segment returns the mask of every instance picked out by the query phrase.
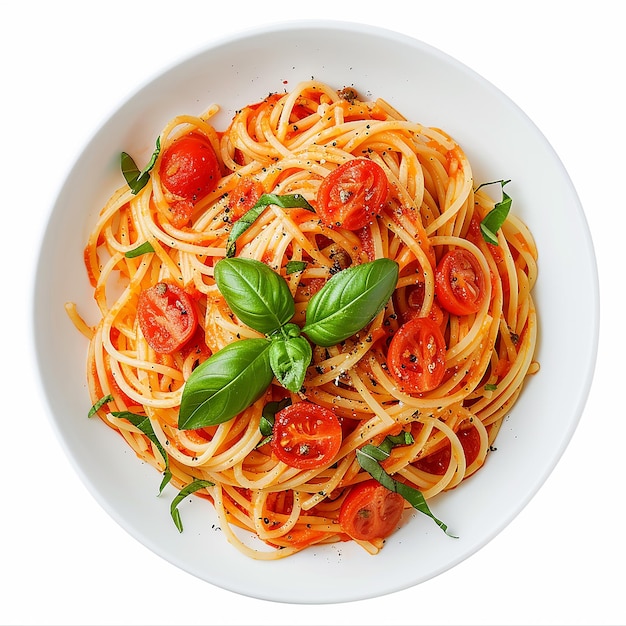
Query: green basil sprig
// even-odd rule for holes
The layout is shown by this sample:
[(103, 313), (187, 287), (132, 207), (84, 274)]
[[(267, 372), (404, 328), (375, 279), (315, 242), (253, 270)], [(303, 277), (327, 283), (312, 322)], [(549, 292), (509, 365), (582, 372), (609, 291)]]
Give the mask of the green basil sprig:
[(292, 260), (288, 261), (285, 267), (287, 275), (302, 271), (307, 267), (307, 261), (302, 261)]
[(259, 261), (239, 258), (224, 258), (215, 265), (214, 273), (217, 285), (229, 306), (242, 322), (267, 336), (263, 338), (239, 340), (218, 351), (196, 368), (188, 378), (182, 393), (178, 424), (180, 429), (195, 429), (228, 421), (261, 397), (274, 378), (287, 389), (295, 393), (301, 389), (312, 355), (312, 347), (302, 333), (319, 346), (330, 346), (339, 343), (362, 329), (383, 309), (395, 287), (398, 277), (398, 264), (388, 259), (381, 259), (349, 268), (333, 276), (310, 302), (309, 307), (314, 303), (311, 317), (307, 314), (307, 322), (302, 330), (290, 321), (296, 305), (284, 278)]
[[(163, 458), (165, 463), (165, 469), (159, 491), (159, 495), (171, 480), (172, 476), (169, 466), (169, 457), (155, 434), (150, 420), (147, 416), (135, 414), (126, 410), (121, 412), (110, 412), (115, 417), (125, 419), (135, 426), (153, 442), (159, 451)], [(103, 406), (113, 401), (114, 398), (111, 394), (107, 394), (98, 400), (90, 409), (88, 413), (89, 418), (93, 417)]]
[(215, 485), (212, 482), (200, 479), (196, 479), (182, 489), (181, 489), (179, 493), (171, 502), (170, 509), (171, 516), (179, 532), (183, 533), (183, 527), (178, 506), (186, 497), (201, 489)]
[(301, 194), (289, 194), (285, 195), (269, 194), (262, 194), (253, 207), (248, 210), (244, 215), (235, 222), (228, 237), (226, 251), (226, 258), (234, 257), (236, 252), (236, 241), (256, 220), (264, 211), (268, 206), (273, 204), (282, 208), (302, 208), (314, 212), (313, 208)]
[(135, 248), (126, 252), (125, 255), (126, 258), (135, 258), (145, 254), (151, 253), (155, 252), (154, 248), (148, 240), (139, 245)]
[(165, 461), (165, 470), (163, 474), (163, 479), (160, 485), (159, 495), (165, 487), (170, 481), (172, 477), (171, 471), (169, 465), (169, 457), (154, 432), (150, 419), (146, 416), (136, 414), (126, 411), (120, 412), (110, 412), (114, 417), (126, 419), (148, 437), (155, 445)]
[(394, 291), (398, 278), (398, 264), (390, 259), (382, 258), (373, 262), (349, 267), (333, 276), (324, 287), (312, 297), (307, 308), (305, 325), (302, 331), (316, 344), (323, 347), (332, 346), (348, 338), (366, 326), (384, 307)]
[(120, 164), (122, 173), (133, 194), (136, 195), (147, 183), (149, 179), (149, 173), (154, 166), (160, 152), (160, 137), (157, 137), (155, 149), (146, 167), (141, 172), (132, 157), (127, 152), (122, 152), (120, 156)]
[(360, 466), (382, 485), (388, 489), (401, 495), (412, 507), (431, 518), (449, 536), (457, 538), (448, 532), (448, 526), (435, 517), (430, 510), (422, 493), (416, 489), (391, 477), (379, 463), (389, 458), (391, 449), (397, 445), (408, 445), (414, 442), (412, 435), (406, 431), (397, 436), (388, 436), (378, 447), (368, 443), (356, 451), (356, 457)]
[(273, 336), (269, 354), (271, 368), (276, 378), (280, 384), (289, 390), (297, 392), (302, 386), (308, 366), (312, 358), (312, 346), (300, 333), (300, 328), (294, 324), (288, 324), (285, 328), (285, 333), (278, 334)]
[(256, 260), (233, 258), (218, 262), (214, 269), (214, 277), (217, 285), (232, 311), (245, 324), (264, 334), (271, 334), (287, 323), (294, 316), (295, 304), (288, 286), (284, 279), (265, 264)]
[(103, 406), (115, 400), (111, 394), (107, 394), (98, 400), (89, 410), (87, 416), (90, 418), (94, 416)]
[(494, 207), (483, 219), (480, 224), (480, 228), (483, 238), (486, 242), (498, 246), (497, 231), (501, 228), (507, 217), (513, 200), (504, 192), (504, 186), (511, 180), (501, 180), (490, 183), (485, 183), (479, 186), (476, 191), (482, 187), (489, 184), (500, 183), (502, 187), (502, 200), (494, 205)]
[(195, 429), (227, 421), (254, 403), (264, 392), (271, 383), (273, 376), (269, 360), (270, 342), (265, 339), (259, 338), (236, 341), (224, 347), (202, 363), (191, 374), (184, 387), (181, 401), (178, 424), (179, 429)]
[(284, 408), (291, 405), (291, 398), (285, 398), (282, 400), (268, 402), (264, 407), (259, 425), (259, 429), (264, 438), (256, 447), (260, 447), (268, 443), (272, 439), (273, 433), (273, 428), (276, 414)]

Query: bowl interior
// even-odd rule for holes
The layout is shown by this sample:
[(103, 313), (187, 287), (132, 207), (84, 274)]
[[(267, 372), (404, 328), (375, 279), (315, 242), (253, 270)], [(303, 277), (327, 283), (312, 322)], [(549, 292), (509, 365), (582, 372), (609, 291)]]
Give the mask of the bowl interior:
[[(215, 585), (253, 597), (288, 602), (336, 602), (374, 597), (420, 583), (446, 570), (478, 550), (512, 520), (544, 482), (562, 454), (578, 422), (588, 391), (594, 366), (598, 325), (597, 277), (593, 249), (582, 208), (570, 180), (554, 151), (532, 122), (505, 95), (464, 65), (419, 41), (369, 26), (310, 21), (260, 28), (220, 42), (179, 63), (141, 87), (111, 115), (80, 154), (53, 207), (41, 248), (34, 294), (34, 329), (37, 361), (51, 417), (65, 451), (99, 503), (135, 538), (175, 565)], [(155, 498), (161, 477), (151, 468), (139, 462), (118, 436), (98, 421), (86, 419), (90, 403), (85, 382), (86, 340), (75, 330), (64, 312), (64, 302), (74, 301), (88, 322), (94, 323), (96, 311), (82, 261), (83, 246), (103, 204), (122, 181), (118, 166), (118, 154), (124, 149), (141, 162), (148, 159), (161, 128), (176, 113), (199, 113), (214, 102), (223, 107), (215, 123), (224, 129), (237, 108), (313, 77), (340, 88), (352, 84), (362, 96), (384, 98), (410, 119), (447, 130), (469, 154), (476, 183), (511, 178), (507, 191), (513, 199), (512, 210), (530, 226), (539, 248), (539, 279), (535, 292), (540, 324), (538, 355), (541, 371), (531, 379), (502, 428), (494, 450), (483, 469), (455, 490), (437, 497), (431, 506), (459, 538), (449, 539), (425, 516), (414, 515), (375, 558), (348, 544), (316, 548), (277, 562), (250, 561), (226, 542), (210, 505), (200, 501), (186, 502), (182, 511), (185, 531), (179, 535), (168, 513), (173, 490)]]

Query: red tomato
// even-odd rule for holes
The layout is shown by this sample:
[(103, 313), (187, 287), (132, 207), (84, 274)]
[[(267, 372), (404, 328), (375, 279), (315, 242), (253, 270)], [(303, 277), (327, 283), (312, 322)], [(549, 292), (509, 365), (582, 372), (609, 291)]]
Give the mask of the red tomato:
[(480, 435), (477, 429), (473, 427), (460, 430), (456, 433), (461, 443), (463, 448), (467, 466), (471, 465), (476, 459), (480, 450), (481, 444)]
[(283, 409), (276, 414), (271, 444), (274, 452), (279, 460), (292, 467), (300, 469), (314, 469), (322, 467), (331, 463), (339, 450), (342, 440), (342, 427), (335, 413), (330, 409), (308, 402), (298, 402)]
[(161, 182), (167, 191), (175, 197), (172, 203), (172, 211), (176, 225), (181, 226), (190, 218), (195, 204), (201, 199), (216, 188), (220, 177), (219, 164), (209, 139), (197, 133), (191, 133), (174, 141), (163, 154), (159, 171)]
[(233, 222), (238, 219), (256, 204), (258, 200), (263, 193), (263, 187), (261, 183), (249, 177), (243, 177), (237, 184), (235, 188), (231, 193), (228, 205), (232, 213)]
[(388, 370), (404, 391), (411, 393), (421, 393), (429, 391), (435, 388), (442, 382), (445, 372), (445, 362), (446, 346), (444, 337), (438, 325), (430, 318), (419, 317), (411, 320), (402, 325), (393, 336), (388, 351), (387, 360)]
[(152, 349), (159, 353), (171, 353), (179, 349), (193, 335), (197, 325), (197, 314), (195, 306), (192, 300), (185, 291), (176, 285), (168, 282), (160, 282), (140, 293), (137, 312), (139, 325), (146, 340)]
[[(402, 313), (402, 321), (406, 322), (418, 316), (421, 312), (425, 294), (425, 288), (424, 283), (417, 283), (419, 284), (407, 286), (407, 299), (408, 309)], [(446, 316), (438, 304), (435, 299), (431, 306), (428, 316), (431, 319), (441, 328), (447, 319), (447, 313)]]
[[(449, 441), (444, 447), (429, 455), (414, 462), (413, 465), (420, 470), (436, 475), (443, 475), (447, 471), (451, 457), (451, 446)], [(476, 428), (473, 427), (460, 430), (456, 433), (462, 445), (467, 466), (471, 465), (477, 457), (480, 450), (481, 443), (479, 434)]]
[(297, 526), (293, 528), (283, 537), (276, 541), (273, 545), (282, 546), (293, 546), (301, 549), (317, 543), (324, 539), (327, 535), (325, 531), (320, 531), (314, 530), (308, 526)]
[(338, 226), (350, 230), (358, 230), (370, 222), (372, 218), (382, 207), (387, 199), (388, 191), (388, 183), (385, 173), (381, 167), (369, 159), (360, 158), (351, 160), (337, 167), (322, 181), (317, 194), (317, 210), (325, 224), (330, 227)]
[(339, 523), (345, 533), (356, 539), (366, 541), (385, 538), (391, 534), (398, 525), (404, 509), (404, 498), (397, 493), (389, 490), (374, 479), (370, 479), (353, 487), (342, 504), (339, 517)]
[(478, 261), (472, 253), (464, 249), (454, 249), (444, 255), (437, 266), (435, 273), (435, 287), (438, 300), (441, 306), (451, 313), (457, 315), (466, 315), (477, 312), (481, 307), (485, 294), (485, 278)]

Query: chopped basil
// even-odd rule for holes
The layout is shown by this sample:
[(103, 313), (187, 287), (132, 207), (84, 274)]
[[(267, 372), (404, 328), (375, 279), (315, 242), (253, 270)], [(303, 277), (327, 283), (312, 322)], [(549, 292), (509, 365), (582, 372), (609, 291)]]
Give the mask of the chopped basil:
[(206, 480), (197, 479), (192, 482), (182, 489), (179, 493), (173, 500), (170, 507), (171, 516), (176, 526), (181, 534), (183, 531), (183, 527), (178, 506), (186, 497), (201, 489), (215, 485), (211, 482)]
[(261, 447), (271, 440), (273, 433), (273, 427), (275, 419), (275, 415), (281, 410), (287, 406), (291, 405), (291, 398), (286, 398), (280, 401), (273, 401), (266, 404), (263, 410), (259, 425), (259, 429), (264, 438), (256, 447)]
[[(159, 490), (159, 494), (163, 491), (164, 487), (168, 484), (172, 476), (169, 467), (169, 458), (163, 447), (156, 436), (149, 418), (146, 416), (136, 414), (126, 411), (121, 412), (110, 412), (115, 417), (125, 419), (135, 426), (153, 442), (159, 451), (163, 458), (165, 463), (165, 469)], [(113, 401), (113, 396), (108, 394), (97, 401), (90, 409), (87, 417), (91, 417), (96, 414), (98, 410), (108, 403)]]
[(407, 445), (414, 442), (409, 432), (395, 437), (387, 436), (380, 446), (367, 444), (356, 451), (356, 457), (360, 466), (382, 485), (391, 491), (398, 493), (414, 508), (432, 519), (448, 535), (454, 537), (447, 532), (447, 525), (435, 517), (430, 510), (422, 493), (416, 489), (391, 477), (379, 463), (389, 458), (391, 449), (397, 445)]
[(484, 390), (489, 391), (494, 391), (498, 388), (496, 384), (485, 384), (484, 386)]
[(392, 435), (386, 436), (382, 443), (377, 448), (388, 456), (389, 456), (391, 451), (395, 446), (408, 445), (414, 443), (414, 439), (410, 432), (406, 431), (402, 431), (399, 435), (393, 436)]
[(501, 180), (490, 183), (485, 183), (479, 186), (476, 191), (483, 186), (496, 183), (500, 183), (502, 187), (502, 200), (494, 205), (494, 207), (483, 219), (480, 224), (481, 233), (485, 241), (493, 245), (498, 245), (497, 232), (501, 227), (507, 218), (513, 200), (504, 192), (504, 186), (511, 180)]
[(301, 194), (280, 195), (274, 194), (263, 194), (252, 208), (251, 208), (240, 218), (234, 223), (227, 241), (226, 257), (231, 257), (235, 256), (236, 250), (236, 241), (256, 220), (264, 211), (268, 206), (273, 204), (282, 208), (302, 208), (314, 212), (313, 208)]
[(126, 252), (125, 255), (126, 258), (134, 258), (140, 256), (144, 254), (156, 252), (150, 242), (146, 241), (137, 247), (133, 249)]
[(308, 262), (302, 261), (288, 261), (286, 265), (286, 274), (289, 275), (297, 272), (302, 271), (306, 268)]
[(147, 183), (149, 179), (149, 174), (155, 163), (160, 152), (160, 137), (157, 137), (155, 149), (146, 167), (141, 172), (132, 157), (127, 152), (122, 152), (120, 158), (121, 171), (133, 194), (136, 195)]
[(169, 458), (165, 450), (156, 436), (149, 418), (146, 416), (136, 414), (126, 411), (121, 412), (110, 412), (115, 417), (125, 419), (135, 426), (153, 442), (159, 451), (163, 458), (165, 463), (165, 470), (163, 474), (163, 478), (159, 490), (159, 494), (163, 491), (164, 487), (170, 482), (172, 475), (169, 466)]
[(90, 418), (94, 415), (105, 405), (112, 401), (113, 401), (113, 395), (109, 394), (99, 399), (93, 406), (92, 406), (88, 412), (88, 417)]

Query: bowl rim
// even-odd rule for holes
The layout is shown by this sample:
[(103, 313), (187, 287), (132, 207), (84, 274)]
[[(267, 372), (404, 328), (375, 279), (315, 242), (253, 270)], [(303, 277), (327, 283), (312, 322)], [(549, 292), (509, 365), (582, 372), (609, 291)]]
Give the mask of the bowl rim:
[[(385, 28), (356, 22), (311, 19), (313, 20), (293, 20), (257, 26), (213, 40), (201, 47), (174, 60), (145, 79), (129, 93), (123, 95), (105, 118), (96, 124), (63, 177), (46, 216), (46, 224), (40, 233), (39, 250), (43, 250), (49, 229), (59, 209), (59, 201), (70, 182), (77, 163), (110, 121), (128, 102), (139, 96), (145, 89), (192, 60), (226, 46), (233, 45), (252, 38), (265, 37), (285, 32), (326, 30), (338, 33), (348, 32), (387, 40), (391, 39), (433, 55), (443, 62), (468, 73), (484, 87), (507, 100), (508, 105), (514, 107), (530, 124), (535, 125), (517, 105), (491, 83), (460, 61), (425, 42)], [(582, 206), (578, 200), (577, 208), (582, 224), (590, 273), (593, 277), (591, 299), (593, 303), (593, 314), (587, 330), (592, 346), (582, 383), (575, 391), (577, 399), (573, 417), (570, 421), (568, 431), (563, 433), (560, 447), (555, 451), (543, 474), (527, 492), (527, 497), (519, 501), (517, 507), (485, 536), (479, 546), (459, 555), (431, 574), (426, 580), (447, 571), (485, 545), (498, 534), (515, 518), (538, 491), (559, 461), (578, 425), (592, 385), (597, 355), (597, 347), (600, 329), (599, 324), (600, 298), (596, 259), (591, 236)], [(31, 295), (31, 345), (44, 395), (47, 416), (56, 436), (72, 466), (92, 495), (111, 517), (136, 539), (167, 560), (196, 576), (199, 574), (165, 556), (159, 546), (152, 545), (134, 529), (130, 529), (118, 511), (113, 509), (94, 485), (86, 470), (78, 462), (56, 416), (48, 387), (41, 351), (41, 328), (38, 320), (41, 303), (41, 276), (46, 260), (41, 252), (35, 264), (35, 278)], [(304, 596), (296, 598), (273, 597), (257, 595), (248, 588), (235, 588), (231, 585), (224, 587), (235, 592), (263, 599), (304, 603), (319, 603), (345, 601), (334, 596), (329, 600), (318, 597), (311, 599)], [(562, 175), (568, 182), (576, 199), (575, 188), (557, 154), (552, 150), (554, 157), (562, 169)], [(424, 580), (408, 580), (404, 586), (397, 586), (382, 593), (388, 593), (418, 584)], [(372, 598), (369, 592), (361, 595), (353, 593), (346, 601)], [(219, 581), (203, 579), (220, 587)], [(547, 147), (552, 148), (544, 136)]]

